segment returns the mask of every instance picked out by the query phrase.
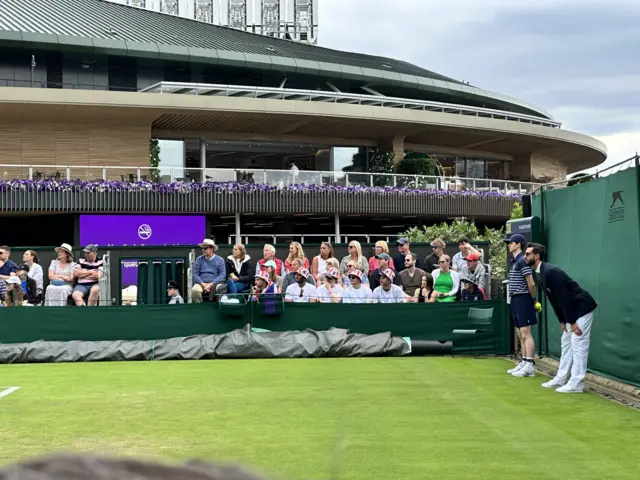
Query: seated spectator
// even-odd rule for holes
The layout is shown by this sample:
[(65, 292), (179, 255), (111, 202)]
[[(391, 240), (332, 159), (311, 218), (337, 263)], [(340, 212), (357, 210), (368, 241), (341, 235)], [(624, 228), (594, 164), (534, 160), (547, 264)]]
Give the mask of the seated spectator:
[(287, 258), (284, 263), (285, 275), (293, 271), (291, 263), (294, 259), (298, 259), (302, 264), (303, 268), (309, 269), (309, 263), (303, 251), (302, 246), (299, 242), (291, 242), (289, 249), (289, 254)]
[(68, 244), (64, 243), (55, 249), (58, 255), (57, 259), (52, 260), (48, 270), (49, 285), (46, 289), (45, 298), (45, 306), (67, 306), (67, 301), (73, 290), (74, 274), (75, 264), (73, 260), (72, 247)]
[[(354, 271), (358, 270), (355, 261), (349, 261), (347, 268), (347, 275), (343, 279), (343, 287), (347, 287), (353, 284), (351, 281), (350, 276)], [(369, 286), (370, 282), (368, 277), (361, 274), (362, 278), (361, 279), (361, 283), (366, 286)]]
[(255, 275), (254, 280), (254, 286), (252, 289), (252, 295), (249, 300), (252, 301), (257, 301), (261, 295), (273, 296), (277, 295), (277, 287), (275, 283), (271, 279), (269, 273), (265, 271), (261, 271)]
[(480, 256), (475, 253), (471, 253), (464, 259), (466, 263), (459, 272), (461, 278), (467, 278), (472, 280), (474, 284), (480, 288), (484, 294), (485, 290), (486, 276), (486, 270), (484, 266), (480, 261)]
[(375, 303), (401, 303), (405, 301), (405, 296), (401, 288), (393, 283), (395, 276), (395, 272), (389, 268), (381, 272), (380, 282), (380, 286), (373, 291), (372, 298)]
[(445, 254), (445, 250), (446, 244), (442, 239), (438, 238), (431, 242), (431, 245), (433, 252), (425, 258), (423, 270), (428, 273), (432, 273), (435, 269), (439, 268), (439, 260), (441, 256)]
[(324, 279), (322, 285), (316, 289), (316, 297), (320, 303), (338, 303), (341, 301), (343, 293), (343, 288), (337, 283), (339, 275), (338, 270), (331, 268), (325, 272), (323, 277)]
[[(94, 243), (86, 246), (83, 250), (85, 258), (79, 260), (74, 269), (74, 277), (78, 280), (73, 290), (72, 297), (77, 306), (97, 306), (99, 298), (99, 282), (104, 274), (103, 267), (104, 263), (102, 259), (98, 257), (98, 247)], [(85, 305), (85, 299), (88, 295), (88, 300)]]
[(218, 287), (222, 282), (226, 287), (226, 270), (225, 261), (219, 256), (214, 253), (219, 249), (212, 239), (205, 239), (200, 246), (204, 254), (197, 258), (193, 266), (193, 286), (191, 290), (192, 301), (195, 303), (203, 303), (203, 295), (207, 295), (210, 300), (214, 300), (215, 296), (218, 292)]
[(461, 290), (461, 301), (482, 301), (486, 299), (484, 293), (478, 286), (475, 279), (471, 278), (464, 278), (464, 276), (461, 280), (462, 289)]
[(460, 278), (459, 274), (450, 268), (451, 258), (447, 255), (442, 255), (439, 260), (439, 268), (433, 271), (432, 274), (434, 281), (434, 287), (437, 293), (437, 302), (455, 302), (460, 286)]
[(352, 303), (356, 304), (365, 303), (372, 303), (372, 291), (368, 286), (363, 284), (363, 280), (366, 278), (359, 269), (354, 269), (348, 273), (348, 277), (350, 281), (350, 285), (343, 290), (342, 301), (344, 303)]
[(0, 280), (0, 305), (4, 306), (4, 304), (6, 293), (7, 286), (6, 285), (6, 281), (4, 280)]
[[(296, 283), (296, 274), (299, 269), (303, 268), (300, 259), (292, 259), (291, 265), (292, 271), (286, 275), (282, 280), (282, 284), (280, 291), (286, 292), (289, 285)], [(308, 279), (308, 283), (314, 286), (318, 286), (312, 274), (312, 277)]]
[(6, 282), (6, 293), (4, 302), (4, 306), (8, 307), (13, 306), (23, 306), (24, 302), (24, 294), (22, 288), (20, 279), (16, 276), (11, 276)]
[(5, 281), (15, 274), (17, 266), (10, 258), (11, 251), (9, 247), (5, 245), (0, 246), (0, 279)]
[(263, 249), (263, 258), (258, 261), (256, 265), (256, 274), (263, 269), (264, 264), (268, 261), (272, 260), (276, 265), (276, 275), (283, 277), (285, 273), (283, 262), (275, 257), (276, 253), (275, 246), (268, 244), (266, 244)]
[(371, 273), (369, 279), (370, 289), (375, 290), (382, 283), (380, 281), (384, 271), (390, 268), (391, 258), (388, 254), (384, 253), (379, 254), (381, 255), (377, 255), (377, 259), (379, 263), (379, 268), (372, 272)]
[(180, 304), (184, 304), (184, 298), (180, 295), (179, 290), (179, 284), (174, 281), (169, 281), (167, 285), (167, 295), (169, 299), (168, 305)]
[[(369, 271), (370, 273), (376, 270), (380, 267), (377, 256), (383, 253), (390, 254), (388, 244), (386, 241), (382, 240), (376, 242), (374, 247), (375, 251), (374, 255), (369, 258)], [(395, 270), (395, 266), (392, 261), (388, 267)]]
[(401, 287), (406, 295), (413, 298), (415, 292), (421, 285), (422, 278), (427, 274), (421, 269), (416, 267), (417, 255), (410, 252), (405, 255), (405, 269), (397, 275), (396, 283)]
[(42, 294), (38, 294), (37, 284), (35, 280), (28, 276), (29, 268), (28, 264), (22, 264), (17, 266), (16, 277), (20, 280), (22, 291), (24, 294), (24, 304), (30, 306), (40, 305), (42, 302)]
[(334, 257), (333, 248), (330, 242), (322, 242), (320, 246), (320, 254), (313, 258), (312, 262), (312, 266), (311, 270), (313, 275), (316, 282), (320, 280), (320, 276), (328, 269), (327, 261)]
[(339, 272), (342, 278), (347, 277), (347, 266), (350, 261), (355, 262), (356, 266), (360, 270), (367, 276), (369, 272), (369, 265), (367, 260), (362, 254), (362, 249), (361, 244), (357, 241), (351, 241), (348, 246), (349, 254), (341, 259), (339, 267)]
[[(405, 269), (405, 258), (410, 252), (410, 242), (407, 237), (403, 237), (398, 239), (397, 243), (396, 243), (399, 254), (398, 256), (394, 257), (393, 261), (395, 268), (396, 273), (400, 273), (401, 271)], [(418, 258), (415, 263), (416, 267), (419, 268), (422, 266)]]
[(42, 266), (39, 263), (39, 257), (35, 251), (31, 250), (27, 250), (23, 255), (23, 263), (29, 266), (28, 276), (34, 280), (35, 280), (37, 287), (37, 293), (42, 296), (44, 289), (43, 284), (44, 278)]
[(463, 237), (459, 239), (458, 244), (460, 251), (454, 255), (452, 262), (452, 269), (457, 272), (461, 274), (462, 268), (466, 265), (465, 258), (472, 254), (476, 254), (479, 260), (482, 258), (482, 252), (471, 246), (468, 238)]
[(276, 274), (277, 267), (277, 263), (273, 260), (269, 260), (263, 264), (262, 270), (268, 273), (271, 282), (275, 284), (277, 289), (277, 293), (281, 293), (283, 290), (283, 284), (284, 280), (282, 276)]
[(251, 289), (251, 284), (255, 270), (251, 258), (246, 252), (245, 246), (241, 244), (236, 244), (233, 248), (232, 254), (227, 257), (226, 265), (227, 283), (227, 287), (228, 293), (233, 294), (247, 292)]
[(434, 281), (433, 276), (429, 273), (425, 273), (421, 279), (421, 284), (419, 288), (414, 292), (414, 302), (419, 303), (433, 303), (437, 301), (437, 293), (434, 289)]
[(304, 303), (312, 303), (316, 302), (316, 289), (312, 284), (307, 283), (309, 278), (311, 275), (309, 271), (304, 268), (300, 268), (296, 274), (296, 283), (288, 286), (285, 296), (285, 302)]

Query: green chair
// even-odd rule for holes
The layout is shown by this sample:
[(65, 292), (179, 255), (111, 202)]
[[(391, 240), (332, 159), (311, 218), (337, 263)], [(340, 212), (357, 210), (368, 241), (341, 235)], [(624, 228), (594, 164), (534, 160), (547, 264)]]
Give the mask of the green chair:
[(492, 326), (493, 308), (482, 309), (470, 307), (468, 317), (470, 325), (476, 326), (476, 328), (470, 329), (455, 329), (452, 333), (452, 342), (453, 346), (452, 351), (452, 356), (454, 355), (455, 347), (455, 339), (463, 337), (472, 337), (472, 342), (469, 349), (469, 354), (475, 356), (476, 344), (476, 336), (480, 333), (492, 333)]

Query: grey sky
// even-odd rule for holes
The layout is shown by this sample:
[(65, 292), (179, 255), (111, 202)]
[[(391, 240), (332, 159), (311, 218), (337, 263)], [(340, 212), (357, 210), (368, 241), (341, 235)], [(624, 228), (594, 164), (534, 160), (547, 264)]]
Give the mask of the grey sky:
[(608, 144), (610, 164), (632, 156), (640, 147), (640, 11), (640, 1), (597, 0), (318, 0), (320, 9), (320, 44), (324, 46), (403, 59), (439, 73), (530, 102), (548, 111), (568, 129), (594, 136)]

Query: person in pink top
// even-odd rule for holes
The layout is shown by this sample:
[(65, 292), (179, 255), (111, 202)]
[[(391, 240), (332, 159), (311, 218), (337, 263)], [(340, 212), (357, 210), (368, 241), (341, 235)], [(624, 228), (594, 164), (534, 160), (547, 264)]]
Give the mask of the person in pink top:
[[(383, 253), (389, 254), (389, 250), (388, 243), (383, 240), (375, 242), (375, 253), (369, 260), (369, 272), (374, 272), (380, 267), (377, 256)], [(393, 271), (395, 268), (392, 261), (389, 266)]]

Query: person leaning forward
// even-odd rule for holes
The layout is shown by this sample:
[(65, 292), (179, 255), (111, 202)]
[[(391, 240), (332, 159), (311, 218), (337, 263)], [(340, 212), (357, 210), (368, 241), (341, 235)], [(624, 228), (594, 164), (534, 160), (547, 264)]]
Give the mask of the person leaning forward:
[(197, 258), (193, 266), (193, 280), (194, 284), (191, 290), (192, 299), (194, 303), (201, 303), (203, 300), (203, 295), (207, 295), (213, 301), (218, 284), (226, 284), (226, 270), (225, 261), (219, 256), (215, 254), (218, 248), (214, 241), (210, 239), (206, 239), (200, 244), (203, 254)]

